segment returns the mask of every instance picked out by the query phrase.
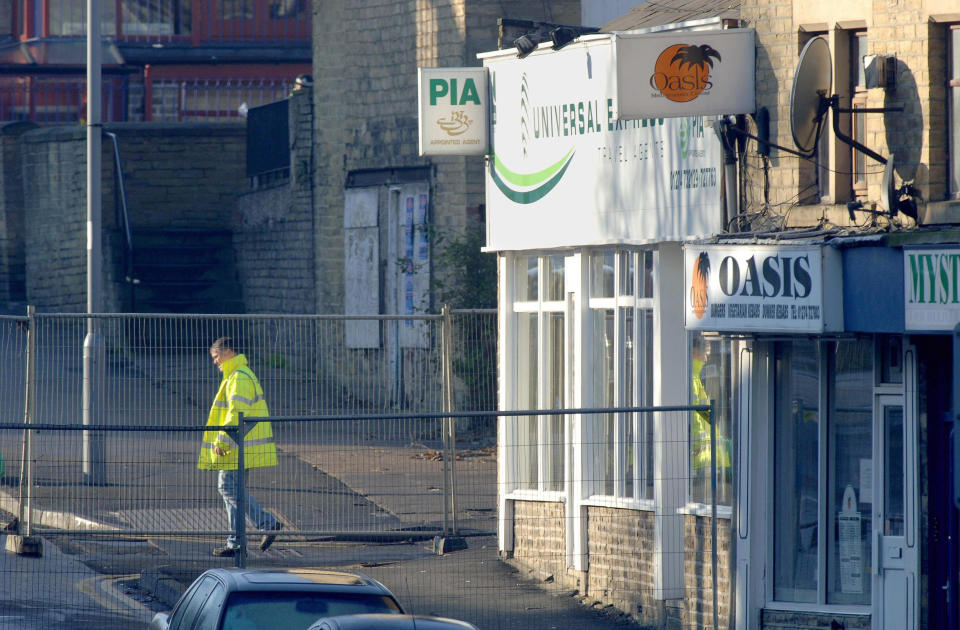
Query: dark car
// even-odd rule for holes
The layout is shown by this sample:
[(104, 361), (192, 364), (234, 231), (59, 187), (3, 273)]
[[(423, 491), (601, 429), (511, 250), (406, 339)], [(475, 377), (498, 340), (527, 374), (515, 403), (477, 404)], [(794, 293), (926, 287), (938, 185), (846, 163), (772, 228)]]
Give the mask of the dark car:
[(149, 626), (149, 630), (278, 630), (305, 630), (320, 617), (368, 613), (399, 615), (404, 612), (391, 592), (379, 582), (361, 573), (348, 571), (299, 569), (277, 570), (218, 569), (209, 570), (200, 575), (182, 595), (170, 613), (157, 613)]
[(317, 620), (308, 630), (478, 630), (476, 626), (467, 622), (434, 616), (373, 614), (356, 614), (350, 615), (330, 617)]

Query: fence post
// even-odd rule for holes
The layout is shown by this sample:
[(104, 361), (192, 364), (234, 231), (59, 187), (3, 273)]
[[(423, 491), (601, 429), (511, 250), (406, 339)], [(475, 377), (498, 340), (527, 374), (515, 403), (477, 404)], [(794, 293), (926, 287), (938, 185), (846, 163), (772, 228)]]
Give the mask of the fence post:
[(235, 438), (238, 448), (238, 458), (236, 490), (237, 494), (236, 499), (238, 515), (235, 534), (240, 548), (235, 556), (235, 565), (239, 568), (245, 568), (245, 564), (247, 548), (246, 542), (246, 512), (245, 467), (244, 430), (245, 420), (243, 412), (239, 412)]
[[(18, 523), (16, 533), (7, 536), (5, 549), (18, 555), (38, 557), (42, 555), (42, 542), (40, 538), (32, 536), (32, 493), (33, 483), (32, 448), (33, 430), (25, 426), (23, 434), (22, 452), (18, 499)], [(36, 356), (35, 351), (35, 307), (27, 306), (27, 347), (25, 401), (25, 425), (31, 425), (35, 416), (35, 394), (36, 390), (35, 373)]]
[[(449, 505), (452, 536), (459, 536), (458, 531), (456, 511), (456, 482), (455, 463), (456, 459), (455, 432), (455, 425), (452, 416), (445, 419), (444, 442), (445, 442), (444, 467), (445, 504), (444, 509), (444, 533), (447, 534), (446, 516)], [(442, 308), (443, 321), (442, 328), (443, 382), (443, 411), (448, 412), (454, 411), (453, 396), (452, 346), (452, 328), (451, 309), (449, 304), (445, 303)], [(449, 476), (449, 489), (447, 480)]]
[(710, 463), (711, 475), (711, 537), (712, 589), (712, 618), (714, 630), (719, 630), (718, 619), (718, 552), (717, 548), (718, 540), (717, 509), (717, 449), (716, 408), (715, 404), (711, 399), (710, 408), (710, 429), (711, 459)]
[[(18, 502), (19, 510), (19, 522), (25, 526), (24, 534), (30, 537), (32, 525), (31, 505), (32, 485), (32, 431), (26, 428), (23, 433), (21, 467)], [(27, 312), (28, 321), (27, 325), (25, 413), (24, 422), (28, 425), (32, 423), (34, 415), (35, 389), (35, 306), (27, 305)]]

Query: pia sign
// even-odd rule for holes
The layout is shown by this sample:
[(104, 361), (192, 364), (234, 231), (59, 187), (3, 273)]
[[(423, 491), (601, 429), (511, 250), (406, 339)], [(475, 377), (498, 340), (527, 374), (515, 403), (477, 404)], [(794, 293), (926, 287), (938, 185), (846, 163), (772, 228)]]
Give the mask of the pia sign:
[(488, 84), (486, 68), (418, 68), (419, 118), (419, 155), (486, 155), (488, 147)]

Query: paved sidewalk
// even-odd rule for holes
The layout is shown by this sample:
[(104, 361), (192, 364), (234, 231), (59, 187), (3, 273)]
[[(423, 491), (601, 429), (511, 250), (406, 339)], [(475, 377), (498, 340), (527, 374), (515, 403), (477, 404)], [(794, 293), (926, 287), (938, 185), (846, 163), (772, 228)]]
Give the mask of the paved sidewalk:
[[(251, 492), (284, 523), (284, 529), (271, 549), (263, 554), (254, 548), (259, 537), (253, 536), (247, 566), (337, 566), (359, 569), (383, 581), (411, 611), (468, 619), (482, 628), (635, 628), (623, 615), (590, 608), (575, 593), (560, 591), (551, 584), (539, 583), (498, 559), (496, 537), (496, 461), (491, 447), (460, 449), (457, 461), (457, 524), (468, 548), (437, 556), (431, 533), (442, 528), (443, 464), (440, 453), (422, 444), (364, 446), (279, 442), (280, 466), (251, 472)], [(110, 465), (108, 477), (118, 482), (94, 487), (77, 484), (74, 465), (56, 465), (74, 446), (66, 443), (40, 456), (34, 497), (35, 523), (46, 538), (46, 552), (110, 575), (140, 574), (140, 586), (157, 599), (152, 609), (171, 603), (195, 576), (211, 566), (232, 566), (233, 561), (210, 557), (210, 548), (223, 542), (217, 536), (177, 536), (176, 529), (226, 529), (226, 518), (215, 488), (215, 474), (195, 470), (196, 442), (189, 435), (176, 442), (145, 434), (139, 440), (136, 453), (156, 453), (154, 461), (140, 462), (140, 455)], [(156, 532), (126, 543), (98, 537), (52, 535), (55, 529), (99, 529), (105, 527)], [(16, 511), (16, 486), (0, 485), (0, 509)], [(304, 532), (339, 528), (366, 531), (367, 535), (304, 534)], [(0, 565), (0, 573), (21, 571), (8, 561)], [(140, 618), (147, 621), (153, 612), (143, 608)], [(115, 604), (127, 616), (131, 612)]]

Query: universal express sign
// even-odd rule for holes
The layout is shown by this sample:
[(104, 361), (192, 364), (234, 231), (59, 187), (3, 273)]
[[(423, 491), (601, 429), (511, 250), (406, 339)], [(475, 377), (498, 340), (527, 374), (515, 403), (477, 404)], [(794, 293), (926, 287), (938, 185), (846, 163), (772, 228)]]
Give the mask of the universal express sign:
[(685, 303), (685, 322), (688, 329), (716, 331), (774, 333), (817, 333), (842, 330), (842, 287), (840, 254), (831, 248), (759, 246), (742, 247), (687, 244), (684, 249)]

